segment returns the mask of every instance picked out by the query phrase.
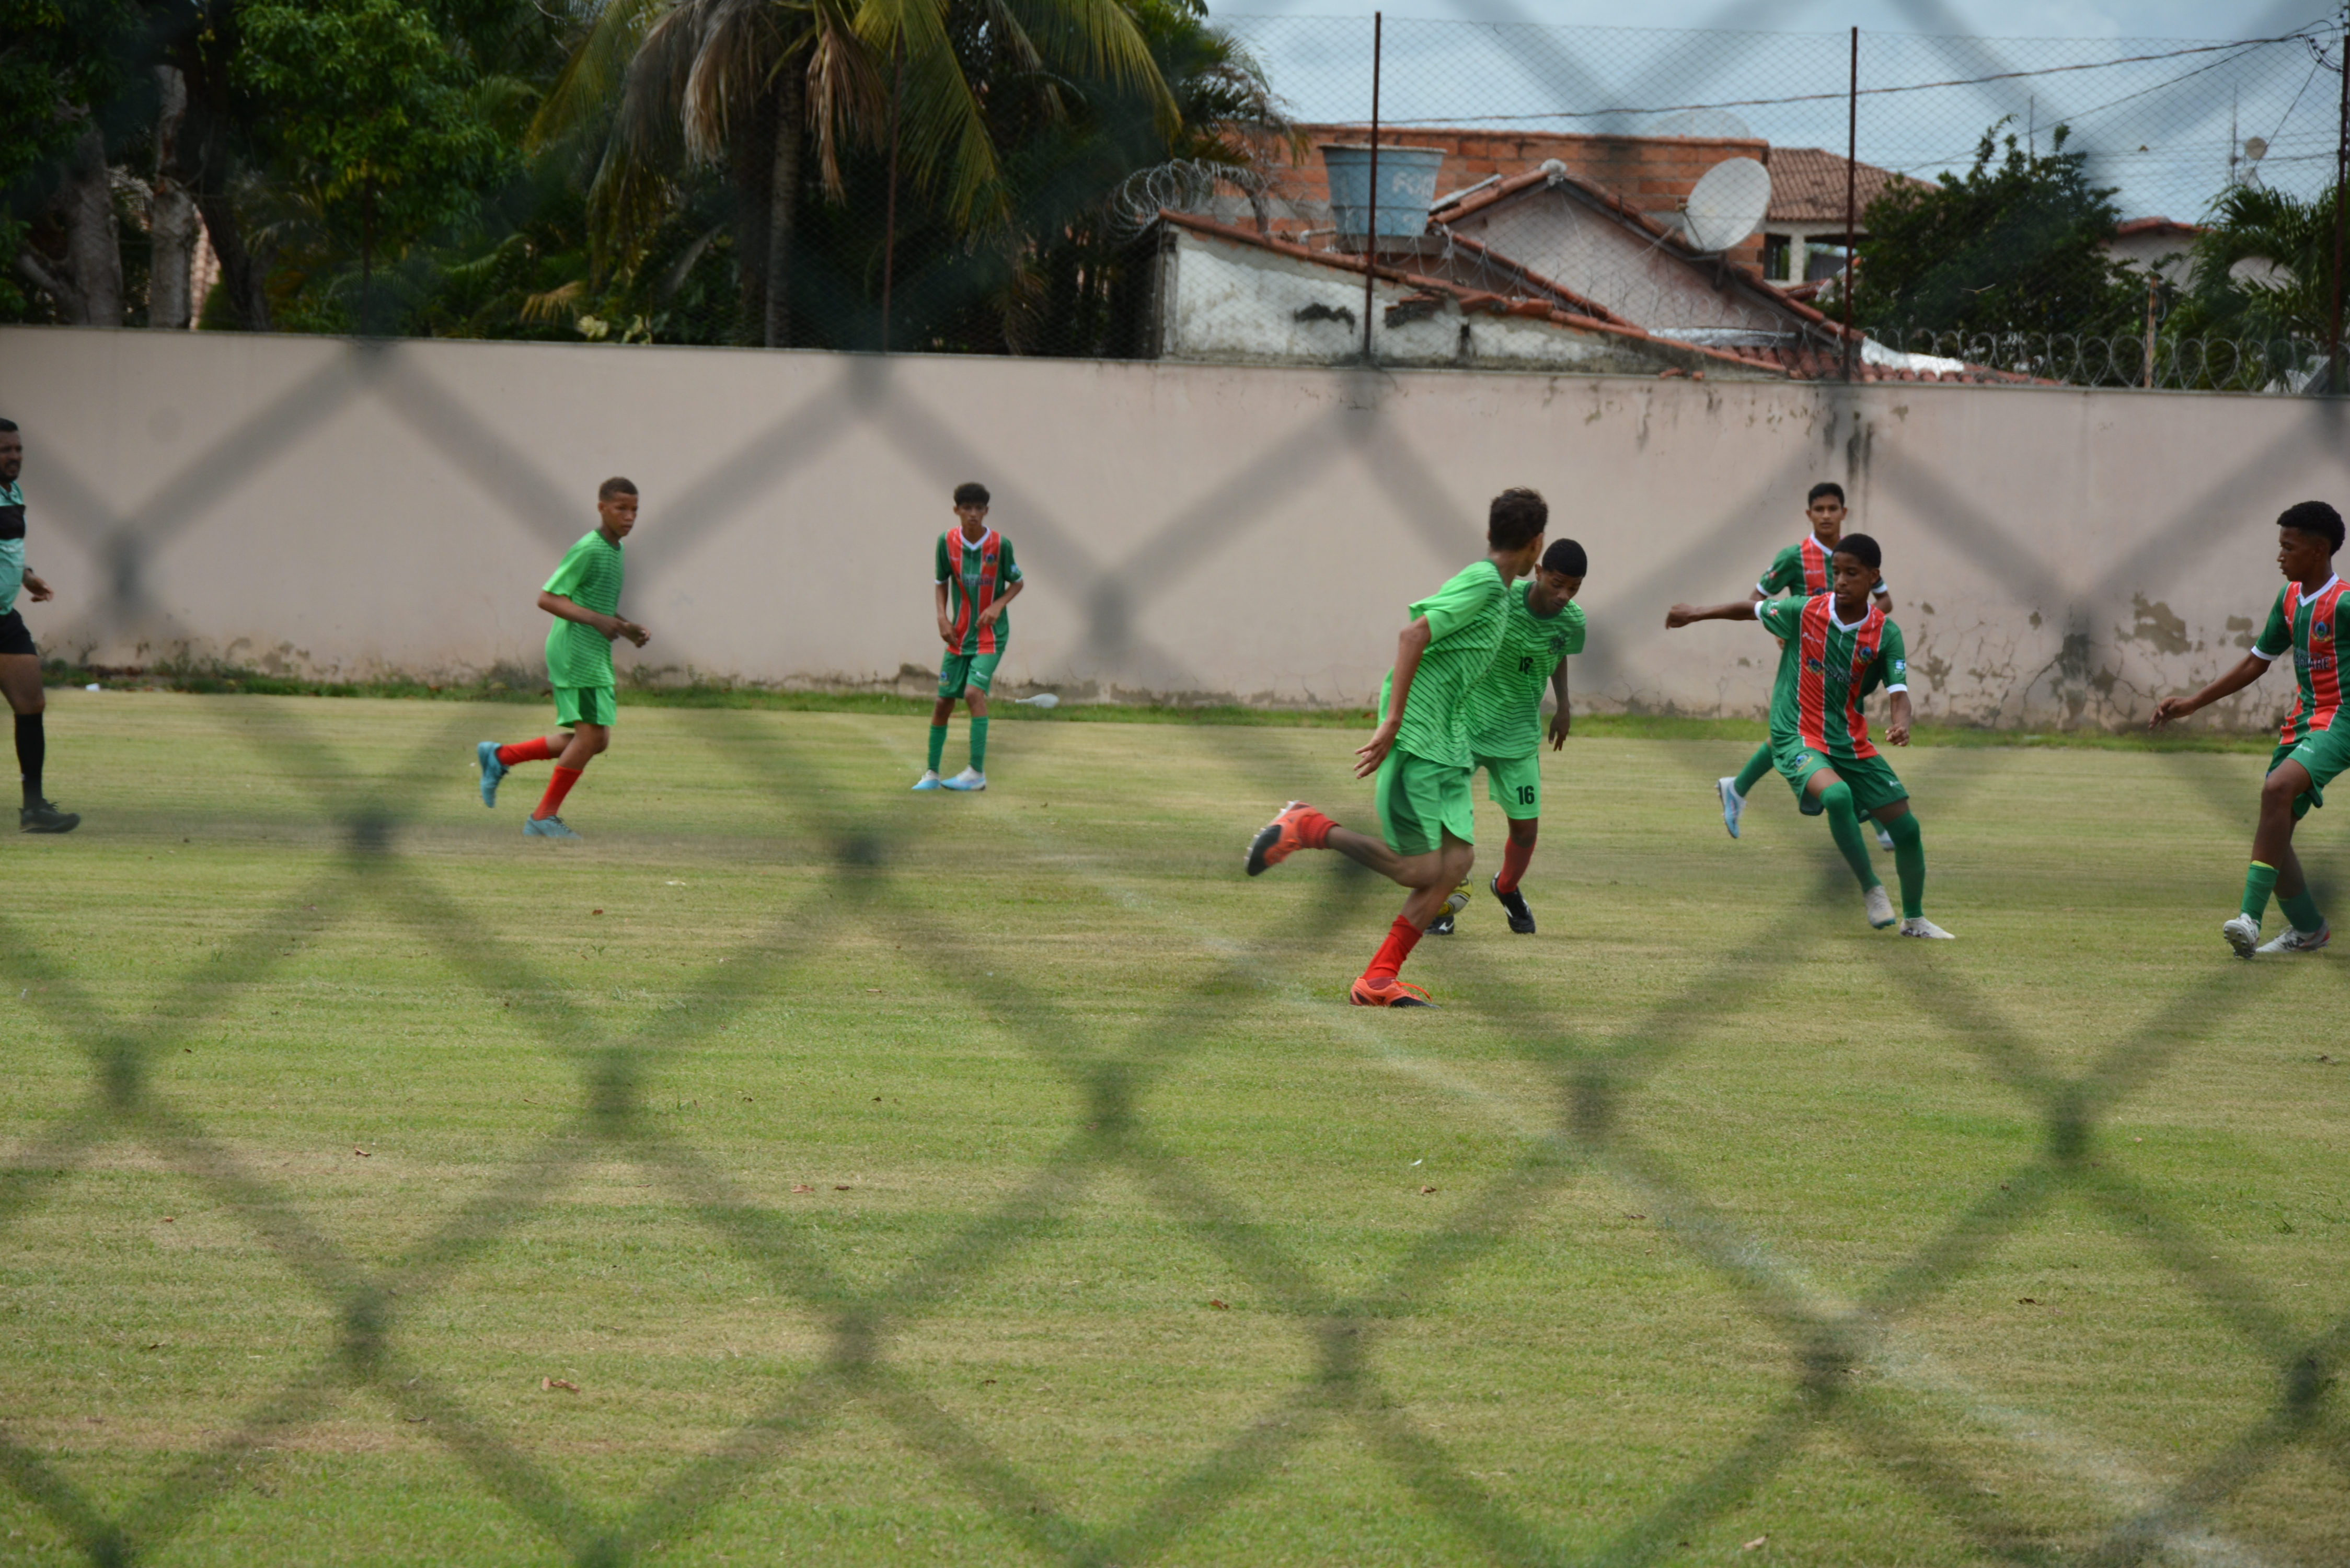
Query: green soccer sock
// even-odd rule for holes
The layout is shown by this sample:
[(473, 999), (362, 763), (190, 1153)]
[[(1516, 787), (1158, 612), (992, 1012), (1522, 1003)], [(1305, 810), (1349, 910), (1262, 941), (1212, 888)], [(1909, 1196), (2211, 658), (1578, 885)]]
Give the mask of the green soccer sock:
[(1860, 829), (1850, 785), (1840, 780), (1825, 787), (1820, 797), (1835, 842), (1865, 889), (1881, 885)]
[(2277, 868), (2263, 862), (2255, 859), (2250, 863), (2241, 906), (2243, 913), (2258, 923), (2263, 916), (2278, 877)]
[(971, 722), (971, 768), (975, 773), (983, 774), (989, 720), (983, 717), (975, 717)]
[(947, 725), (934, 724), (930, 728), (928, 753), (928, 770), (934, 774), (939, 771), (942, 759), (948, 732)]
[(2305, 934), (2313, 934), (2324, 928), (2325, 922), (2305, 884), (2303, 890), (2293, 895), (2278, 895), (2278, 905), (2290, 920), (2293, 929)]
[(1912, 812), (1897, 818), (1886, 826), (1895, 844), (1895, 857), (1904, 914), (1907, 919), (1922, 919), (1922, 894), (1927, 876), (1921, 830), (1916, 815)]
[(1751, 793), (1762, 778), (1773, 769), (1773, 759), (1771, 749), (1767, 742), (1758, 747), (1737, 775), (1734, 786), (1737, 793), (1742, 796)]

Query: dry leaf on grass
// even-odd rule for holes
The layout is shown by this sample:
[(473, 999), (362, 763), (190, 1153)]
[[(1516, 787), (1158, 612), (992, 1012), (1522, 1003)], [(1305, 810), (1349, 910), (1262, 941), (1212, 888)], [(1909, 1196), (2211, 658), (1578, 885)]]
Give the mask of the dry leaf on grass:
[(1208, 1303), (1211, 1308), (1218, 1310), (1230, 1310), (1226, 1303), (1219, 1299), (1211, 1299)]
[(353, 1152), (355, 1156), (362, 1158), (371, 1158), (369, 1152), (362, 1147), (354, 1147)]
[(847, 1191), (853, 1189), (850, 1184), (837, 1184), (833, 1189), (837, 1191)]
[(1742, 1551), (1748, 1552), (1755, 1551), (1764, 1546), (1767, 1542), (1768, 1539), (1767, 1535), (1762, 1535), (1744, 1542), (1742, 1547)]
[(813, 1185), (807, 1184), (796, 1184), (790, 1189), (795, 1193), (807, 1193), (816, 1190)]
[(1438, 1189), (1432, 1186), (1425, 1186), (1420, 1189), (1421, 1195), (1431, 1195), (1437, 1192)]
[(542, 1377), (542, 1391), (554, 1391), (558, 1390), (577, 1393), (579, 1389), (577, 1385), (568, 1380), (550, 1377)]

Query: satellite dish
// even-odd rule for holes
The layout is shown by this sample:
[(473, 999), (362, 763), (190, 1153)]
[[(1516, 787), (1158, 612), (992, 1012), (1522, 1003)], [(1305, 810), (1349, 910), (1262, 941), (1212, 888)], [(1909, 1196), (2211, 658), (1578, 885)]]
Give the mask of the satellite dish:
[(1661, 119), (1650, 125), (1645, 134), (1653, 137), (1757, 140), (1753, 131), (1742, 119), (1725, 110), (1715, 109), (1700, 109), (1679, 112)]
[(1716, 165), (1699, 181), (1687, 200), (1684, 216), (1690, 241), (1700, 253), (1715, 254), (1728, 251), (1744, 241), (1762, 224), (1773, 193), (1770, 177), (1764, 166), (1752, 159), (1738, 158)]
[(2244, 141), (2242, 150), (2247, 161), (2256, 162), (2262, 159), (2269, 149), (2269, 144), (2266, 139), (2256, 136), (2248, 139)]

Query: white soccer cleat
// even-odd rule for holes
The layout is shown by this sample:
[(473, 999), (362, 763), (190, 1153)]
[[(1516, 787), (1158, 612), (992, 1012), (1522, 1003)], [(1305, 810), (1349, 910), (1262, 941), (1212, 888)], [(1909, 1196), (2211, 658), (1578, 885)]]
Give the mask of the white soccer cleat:
[(927, 770), (911, 788), (916, 792), (938, 790), (942, 787), (942, 781), (936, 770)]
[(1865, 896), (1865, 907), (1869, 924), (1875, 929), (1884, 929), (1894, 925), (1898, 919), (1889, 893), (1881, 883), (1866, 889)]
[(2257, 948), (2256, 951), (2262, 954), (2294, 954), (2314, 952), (2327, 946), (2330, 941), (2330, 923), (2323, 925), (2314, 932), (2302, 932), (2289, 925), (2283, 933)]
[(1719, 779), (1717, 785), (1724, 823), (1730, 836), (1736, 840), (1740, 836), (1740, 821), (1747, 800), (1736, 790), (1736, 776), (1732, 775)]
[(1921, 916), (1904, 919), (1899, 934), (1904, 937), (1937, 940), (1955, 940), (1953, 935)]
[(2222, 924), (2221, 933), (2237, 957), (2245, 960), (2252, 958), (2260, 946), (2261, 922), (2252, 917), (2240, 912)]
[(1877, 841), (1881, 848), (1888, 852), (1894, 851), (1896, 847), (1895, 842), (1888, 830), (1882, 823), (1875, 825), (1875, 831)]
[(946, 790), (969, 793), (984, 791), (987, 787), (986, 775), (968, 767), (955, 777), (942, 781), (941, 786)]

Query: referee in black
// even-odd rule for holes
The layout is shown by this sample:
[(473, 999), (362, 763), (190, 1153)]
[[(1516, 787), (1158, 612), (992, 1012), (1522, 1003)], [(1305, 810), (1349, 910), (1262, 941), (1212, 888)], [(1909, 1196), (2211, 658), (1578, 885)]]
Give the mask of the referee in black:
[(21, 589), (36, 604), (54, 597), (50, 586), (25, 565), (26, 508), (18, 480), (23, 465), (23, 443), (17, 424), (0, 418), (0, 686), (14, 714), (15, 741), (22, 775), (21, 831), (61, 835), (79, 826), (79, 815), (60, 811), (41, 793), (46, 747), (44, 719), (46, 703), (37, 649), (15, 604)]

